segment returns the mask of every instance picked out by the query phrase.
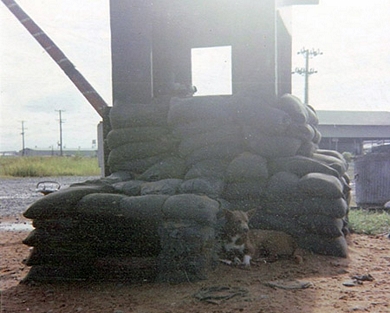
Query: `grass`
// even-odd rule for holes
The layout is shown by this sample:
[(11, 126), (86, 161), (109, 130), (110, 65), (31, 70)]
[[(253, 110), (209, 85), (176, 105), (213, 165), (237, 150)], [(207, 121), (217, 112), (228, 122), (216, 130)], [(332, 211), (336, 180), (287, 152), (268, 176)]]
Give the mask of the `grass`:
[(373, 235), (381, 234), (390, 232), (390, 214), (386, 212), (380, 212), (370, 211), (362, 209), (355, 210), (350, 210), (348, 217), (349, 217), (349, 227), (354, 233)]
[(100, 175), (100, 170), (98, 164), (97, 158), (83, 157), (75, 156), (77, 157), (4, 157), (0, 158), (0, 177), (37, 177), (60, 176), (96, 176)]

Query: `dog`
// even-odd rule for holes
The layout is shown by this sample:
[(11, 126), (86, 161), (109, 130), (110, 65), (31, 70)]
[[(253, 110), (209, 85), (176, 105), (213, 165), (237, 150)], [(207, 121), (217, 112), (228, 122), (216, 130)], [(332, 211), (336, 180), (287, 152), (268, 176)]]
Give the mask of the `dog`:
[[(262, 256), (266, 256), (266, 262), (273, 262), (277, 260), (281, 257), (285, 257), (294, 258), (297, 263), (302, 263), (303, 260), (301, 256), (295, 254), (298, 247), (292, 236), (280, 231), (253, 229), (249, 229), (248, 223), (256, 210), (251, 210), (247, 212), (236, 210), (237, 211), (224, 210), (224, 214), (226, 221), (221, 233), (222, 247), (224, 254), (228, 259), (222, 259), (221, 262), (228, 264), (236, 264), (248, 267), (251, 265), (251, 260), (260, 258)], [(243, 257), (242, 262), (240, 257)]]

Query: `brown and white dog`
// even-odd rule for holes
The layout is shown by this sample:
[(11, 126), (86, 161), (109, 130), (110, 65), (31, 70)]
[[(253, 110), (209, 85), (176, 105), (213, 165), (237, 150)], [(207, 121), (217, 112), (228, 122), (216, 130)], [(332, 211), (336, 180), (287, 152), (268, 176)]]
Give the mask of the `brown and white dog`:
[[(297, 263), (302, 263), (302, 257), (295, 254), (297, 245), (292, 237), (284, 232), (271, 230), (249, 229), (248, 223), (250, 218), (255, 212), (255, 209), (247, 212), (236, 210), (237, 211), (224, 210), (224, 214), (226, 221), (221, 233), (222, 246), (226, 259), (220, 261), (229, 264), (235, 264), (247, 266), (251, 266), (251, 260), (263, 256), (267, 256), (266, 260), (271, 263), (281, 257), (293, 257)], [(241, 262), (240, 256), (243, 258)]]

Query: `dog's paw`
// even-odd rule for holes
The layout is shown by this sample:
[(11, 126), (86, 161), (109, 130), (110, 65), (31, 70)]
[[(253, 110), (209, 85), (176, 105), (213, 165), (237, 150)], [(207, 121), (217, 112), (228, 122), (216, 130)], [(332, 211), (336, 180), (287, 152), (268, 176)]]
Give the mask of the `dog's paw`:
[(247, 255), (244, 255), (244, 256), (243, 260), (242, 265), (246, 267), (250, 267), (251, 265), (251, 256)]
[(233, 265), (233, 262), (229, 260), (225, 259), (219, 259), (220, 262), (226, 265), (230, 265), (229, 266)]

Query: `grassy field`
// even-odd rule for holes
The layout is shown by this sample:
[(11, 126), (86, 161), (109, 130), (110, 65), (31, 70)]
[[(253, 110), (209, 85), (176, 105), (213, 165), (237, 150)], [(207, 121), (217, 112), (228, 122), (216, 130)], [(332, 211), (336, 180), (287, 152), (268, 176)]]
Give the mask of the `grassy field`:
[(356, 210), (351, 210), (349, 213), (349, 227), (353, 232), (361, 234), (378, 235), (376, 234), (390, 233), (390, 214), (386, 212), (378, 212), (365, 210), (361, 209)]
[(100, 171), (97, 158), (81, 157), (75, 156), (77, 157), (4, 157), (0, 158), (0, 176), (5, 177), (36, 177), (59, 176), (95, 176), (100, 175)]

